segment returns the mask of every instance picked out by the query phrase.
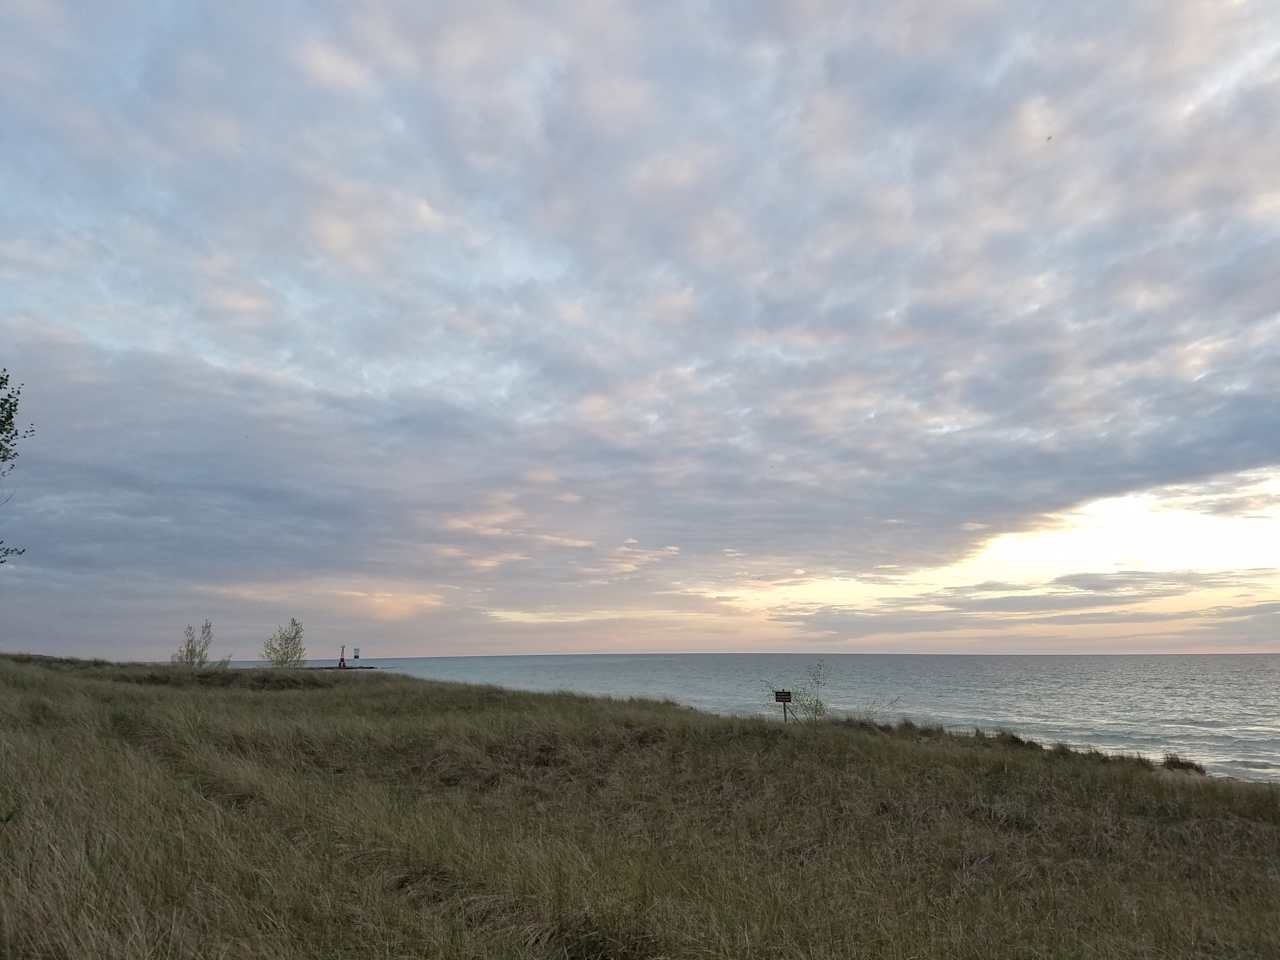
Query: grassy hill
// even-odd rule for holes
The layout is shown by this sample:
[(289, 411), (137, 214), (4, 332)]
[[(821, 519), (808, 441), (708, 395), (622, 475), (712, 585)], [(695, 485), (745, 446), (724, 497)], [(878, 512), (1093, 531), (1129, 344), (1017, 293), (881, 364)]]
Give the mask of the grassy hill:
[(910, 726), (884, 730), (868, 724), (793, 725), (709, 716), (669, 704), (533, 694), (419, 681), (380, 673), (208, 671), (0, 657), (0, 956), (7, 958), (754, 958), (1280, 958), (1280, 787), (1212, 780), (1128, 760), (1030, 746), (1012, 737), (958, 737)]

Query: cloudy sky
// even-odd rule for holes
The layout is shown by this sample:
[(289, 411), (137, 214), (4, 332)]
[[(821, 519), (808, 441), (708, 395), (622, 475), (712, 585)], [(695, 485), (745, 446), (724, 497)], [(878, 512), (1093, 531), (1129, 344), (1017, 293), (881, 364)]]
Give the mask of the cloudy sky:
[(253, 657), (274, 625), (300, 616), (314, 654), (357, 641), (368, 655), (699, 650), (1026, 652), (1280, 650), (1280, 17), (1275, 0), (772, 2), (143, 2), (103, 4), (8, 0), (0, 4), (0, 364), (26, 385), (21, 414), (38, 428), (6, 484), (0, 537), (29, 551), (0, 569), (0, 647), (58, 653), (163, 658), (189, 622), (214, 619), (218, 652)]

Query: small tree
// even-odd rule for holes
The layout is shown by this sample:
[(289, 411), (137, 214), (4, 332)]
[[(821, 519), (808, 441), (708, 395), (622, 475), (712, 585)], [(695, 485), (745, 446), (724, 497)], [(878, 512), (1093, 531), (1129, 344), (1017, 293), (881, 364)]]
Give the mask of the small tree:
[[(14, 463), (18, 456), (16, 447), (19, 440), (26, 439), (33, 435), (34, 429), (30, 427), (24, 429), (17, 426), (16, 416), (22, 389), (21, 385), (10, 388), (8, 371), (0, 367), (0, 479), (4, 478), (12, 471)], [(25, 552), (24, 548), (5, 546), (4, 541), (0, 539), (0, 565), (4, 564), (10, 557), (20, 556)], [(0, 503), (7, 499), (0, 496)]]
[(303, 644), (303, 625), (295, 618), (291, 618), (289, 627), (278, 627), (274, 634), (264, 643), (263, 655), (274, 667), (298, 667), (304, 663), (306, 656), (305, 648)]
[(176, 664), (198, 669), (206, 667), (209, 662), (208, 652), (213, 638), (212, 622), (206, 619), (202, 626), (199, 639), (196, 638), (195, 631), (192, 625), (188, 624), (185, 629), (183, 642), (172, 656), (171, 661)]
[(828, 712), (828, 705), (822, 697), (823, 689), (827, 682), (827, 673), (825, 661), (819, 660), (810, 667), (807, 676), (807, 682), (801, 685), (795, 700), (797, 714), (802, 718), (811, 722), (816, 722), (824, 718)]

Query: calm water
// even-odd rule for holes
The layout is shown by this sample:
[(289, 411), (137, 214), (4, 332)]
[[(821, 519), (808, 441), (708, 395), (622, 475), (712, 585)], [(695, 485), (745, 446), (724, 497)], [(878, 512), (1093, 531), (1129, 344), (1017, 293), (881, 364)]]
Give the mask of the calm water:
[(419, 677), (544, 691), (563, 690), (617, 697), (666, 698), (708, 711), (730, 714), (777, 713), (771, 691), (776, 687), (800, 688), (811, 666), (821, 660), (827, 673), (823, 697), (833, 710), (962, 727), (1004, 728), (1046, 743), (1060, 742), (1159, 758), (1167, 750), (1200, 761), (1211, 773), (1280, 781), (1280, 655), (1096, 656), (995, 656), (688, 654), (684, 655), (587, 655), (429, 658), (366, 660), (361, 662)]

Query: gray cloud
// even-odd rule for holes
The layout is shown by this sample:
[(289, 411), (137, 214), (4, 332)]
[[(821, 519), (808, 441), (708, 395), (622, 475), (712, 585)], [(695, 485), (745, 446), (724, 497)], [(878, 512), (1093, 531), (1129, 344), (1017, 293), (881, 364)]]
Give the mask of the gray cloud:
[(772, 615), (774, 619), (837, 643), (855, 643), (867, 637), (908, 635), (912, 637), (967, 633), (987, 634), (986, 642), (1000, 650), (1011, 641), (1014, 648), (1025, 646), (1027, 636), (1045, 637), (1043, 627), (1123, 627), (1132, 632), (1122, 641), (1126, 649), (1141, 648), (1143, 639), (1158, 625), (1178, 626), (1183, 633), (1158, 634), (1159, 641), (1187, 644), (1189, 637), (1245, 646), (1270, 642), (1263, 632), (1274, 627), (1280, 604), (1254, 602), (1236, 605), (1215, 605), (1191, 612), (1135, 608), (1152, 601), (1184, 596), (1198, 587), (1243, 588), (1265, 586), (1272, 571), (1244, 570), (1227, 573), (1157, 573), (1130, 571), (1113, 574), (1087, 573), (1065, 576), (1035, 588), (986, 583), (896, 598), (868, 610), (826, 605), (796, 605)]
[[(1025, 530), (1086, 499), (1181, 483), (1206, 511), (1237, 515), (1269, 505), (1237, 474), (1280, 465), (1280, 208), (1270, 172), (1280, 167), (1275, 18), (1252, 6), (1222, 12), (1191, 4), (1003, 8), (957, 1), (850, 11), (847, 5), (322, 4), (305, 9), (233, 3), (79, 11), (45, 0), (0, 14), (0, 322), (5, 364), (28, 385), (23, 412), (38, 424), (2, 520), (6, 538), (31, 547), (20, 575), (4, 571), (23, 645), (54, 648), (71, 642), (49, 625), (56, 610), (92, 618), (89, 595), (120, 610), (102, 641), (145, 652), (181, 610), (213, 606), (229, 621), (257, 602), (214, 592), (257, 583), (386, 582), (444, 599), (426, 615), (391, 625), (334, 606), (324, 614), (343, 629), (398, 630), (402, 647), (510, 649), (589, 628), (500, 626), (487, 609), (640, 608), (689, 584), (808, 575), (875, 576), (958, 560), (997, 532)], [(944, 601), (949, 616), (1086, 616), (1094, 606), (1205, 588), (1211, 584), (1068, 577), (1036, 597), (990, 587)]]

